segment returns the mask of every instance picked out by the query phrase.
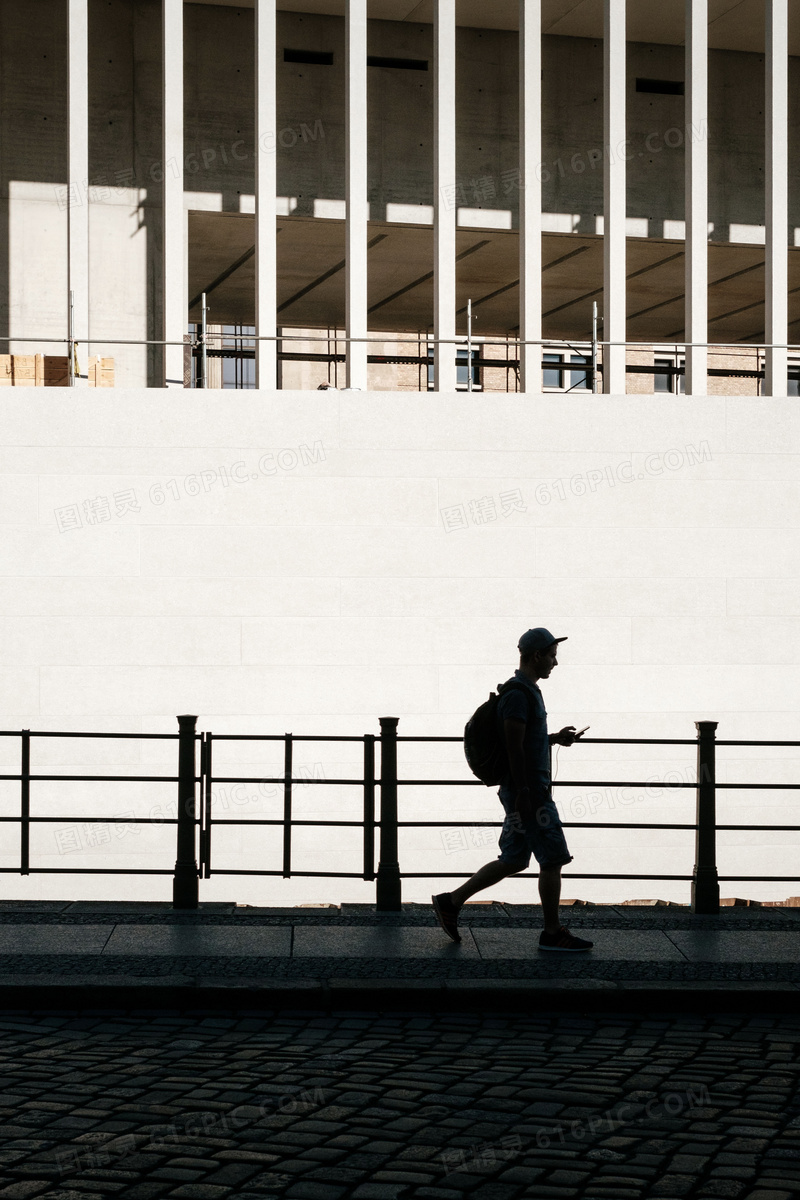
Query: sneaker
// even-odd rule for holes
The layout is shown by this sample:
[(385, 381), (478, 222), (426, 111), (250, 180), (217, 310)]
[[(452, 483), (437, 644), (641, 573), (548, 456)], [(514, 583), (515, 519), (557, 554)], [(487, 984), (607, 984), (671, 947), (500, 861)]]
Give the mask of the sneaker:
[(458, 908), (453, 904), (450, 893), (444, 893), (432, 896), (432, 903), (435, 914), (444, 932), (455, 942), (461, 941), (457, 926)]
[(555, 934), (549, 934), (543, 931), (540, 935), (539, 944), (539, 950), (566, 952), (589, 951), (593, 946), (593, 942), (572, 935), (567, 928), (561, 926), (559, 932)]

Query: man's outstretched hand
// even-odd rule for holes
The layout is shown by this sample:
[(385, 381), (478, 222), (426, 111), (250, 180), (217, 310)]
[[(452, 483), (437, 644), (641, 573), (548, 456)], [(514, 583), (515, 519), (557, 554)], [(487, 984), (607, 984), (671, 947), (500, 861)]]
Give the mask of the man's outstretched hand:
[(565, 746), (570, 746), (581, 736), (577, 732), (575, 726), (568, 726), (563, 728), (559, 731), (551, 735), (551, 739), (554, 744)]

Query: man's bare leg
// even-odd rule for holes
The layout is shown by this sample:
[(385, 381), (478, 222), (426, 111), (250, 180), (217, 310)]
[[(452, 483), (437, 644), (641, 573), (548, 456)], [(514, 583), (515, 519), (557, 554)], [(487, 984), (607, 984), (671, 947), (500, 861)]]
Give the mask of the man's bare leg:
[(561, 865), (539, 867), (539, 892), (542, 904), (545, 933), (554, 934), (560, 930), (561, 926), (559, 919), (559, 904), (561, 889)]
[[(473, 895), (524, 869), (522, 865), (506, 863), (499, 860), (494, 860), (486, 864), (461, 886), (450, 893), (452, 902), (458, 909)], [(561, 927), (559, 916), (559, 905), (561, 890), (561, 865), (540, 867), (538, 888), (543, 910), (544, 929), (549, 934), (557, 933)]]
[(486, 864), (462, 885), (450, 893), (451, 901), (459, 909), (469, 897), (499, 882), (503, 879), (524, 869), (524, 866), (503, 862), (497, 859)]

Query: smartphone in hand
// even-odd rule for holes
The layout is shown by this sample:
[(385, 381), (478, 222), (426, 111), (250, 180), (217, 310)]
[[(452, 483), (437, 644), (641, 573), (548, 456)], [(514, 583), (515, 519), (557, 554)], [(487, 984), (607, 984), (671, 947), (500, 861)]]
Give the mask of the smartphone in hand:
[(580, 738), (590, 727), (591, 726), (587, 726), (575, 733), (575, 739)]

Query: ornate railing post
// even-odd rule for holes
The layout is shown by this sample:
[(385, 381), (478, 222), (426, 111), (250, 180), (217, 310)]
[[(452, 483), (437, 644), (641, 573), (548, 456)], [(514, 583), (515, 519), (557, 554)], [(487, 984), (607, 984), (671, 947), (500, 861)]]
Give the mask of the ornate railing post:
[(718, 723), (713, 721), (700, 721), (695, 723), (698, 731), (697, 744), (696, 858), (691, 888), (691, 910), (697, 914), (714, 915), (719, 914), (719, 887), (715, 849), (716, 822), (715, 811), (715, 733)]
[(398, 717), (384, 717), (380, 719), (381, 735), (381, 767), (380, 790), (381, 794), (380, 813), (379, 863), (376, 879), (376, 906), (378, 910), (401, 911), (401, 884), (398, 857), (397, 765), (397, 735)]
[(177, 717), (179, 724), (178, 807), (177, 814), (177, 850), (173, 886), (173, 909), (196, 909), (198, 905), (198, 868), (196, 856), (196, 822), (195, 799), (196, 793), (195, 738), (197, 715), (182, 715)]

